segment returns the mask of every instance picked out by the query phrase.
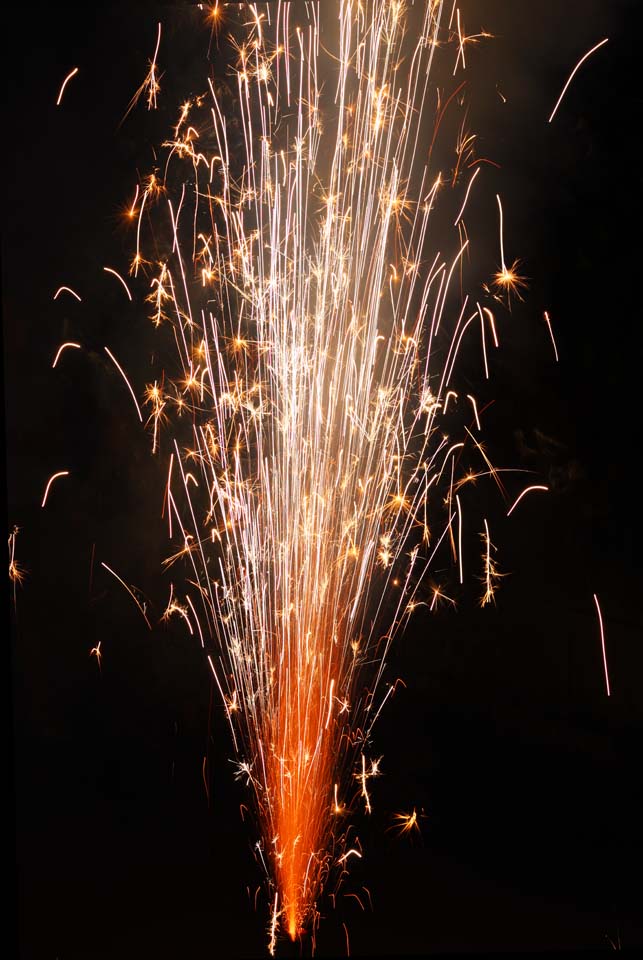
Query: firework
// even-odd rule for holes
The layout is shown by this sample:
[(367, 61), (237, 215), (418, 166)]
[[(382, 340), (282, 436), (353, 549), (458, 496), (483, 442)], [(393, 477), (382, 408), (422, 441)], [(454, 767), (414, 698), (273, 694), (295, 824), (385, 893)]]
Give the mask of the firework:
[[(182, 560), (190, 571), (181, 589), (172, 584), (166, 615), (179, 614), (201, 642), (221, 694), (238, 756), (238, 775), (253, 789), (262, 832), (257, 851), (274, 886), (269, 942), (273, 950), (279, 922), (292, 938), (316, 924), (318, 895), (331, 872), (341, 872), (357, 847), (347, 849), (341, 814), (360, 797), (370, 811), (367, 783), (378, 768), (368, 757), (371, 729), (393, 687), (383, 688), (387, 653), (396, 632), (420, 601), (420, 585), (440, 544), (450, 541), (462, 573), (462, 508), (455, 491), (458, 459), (466, 442), (484, 451), (471, 434), (454, 443), (443, 427), (458, 351), (475, 320), (497, 340), (492, 311), (456, 292), (468, 243), (462, 218), (478, 172), (469, 137), (459, 139), (458, 164), (469, 171), (457, 205), (455, 255), (428, 254), (431, 219), (445, 176), (430, 167), (425, 146), (445, 112), (429, 107), (429, 75), (441, 39), (456, 39), (458, 70), (468, 41), (460, 22), (441, 25), (442, 3), (426, 3), (414, 43), (407, 34), (408, 11), (402, 2), (362, 4), (341, 0), (332, 91), (318, 82), (323, 58), (318, 7), (309, 4), (300, 23), (291, 4), (246, 6), (244, 39), (236, 43), (234, 123), (221, 90), (210, 80), (208, 92), (183, 104), (167, 147), (164, 169), (142, 184), (133, 275), (153, 270), (149, 295), (155, 325), (170, 327), (180, 360), (180, 375), (147, 388), (154, 451), (161, 450), (160, 434), (171, 429), (166, 505), (169, 535), (181, 544), (166, 565)], [(160, 201), (169, 230), (166, 255), (151, 264), (144, 251), (151, 202)], [(486, 520), (485, 601), (491, 600), (496, 574)], [(501, 269), (495, 282), (509, 292), (521, 282), (505, 261), (501, 228)], [(163, 213), (154, 213), (154, 237), (158, 248)], [(478, 431), (481, 425), (474, 396), (467, 396)], [(457, 169), (450, 185), (461, 187)]]
[[(487, 34), (467, 36), (455, 6), (448, 21), (438, 0), (408, 8), (404, 2), (338, 0), (332, 52), (328, 52), (318, 4), (216, 5), (209, 16), (218, 36), (234, 50), (233, 76), (208, 81), (205, 91), (182, 103), (159, 167), (138, 184), (127, 216), (136, 222), (136, 252), (129, 270), (139, 290), (146, 279), (150, 318), (175, 351), (175, 373), (162, 372), (146, 389), (145, 402), (153, 453), (168, 458), (164, 514), (173, 548), (164, 565), (172, 578), (165, 619), (178, 614), (199, 643), (218, 686), (236, 750), (237, 776), (252, 790), (261, 833), (256, 849), (270, 886), (269, 948), (274, 952), (280, 928), (292, 938), (317, 927), (320, 895), (330, 876), (340, 882), (352, 860), (363, 856), (358, 840), (349, 843), (345, 817), (360, 804), (370, 813), (369, 780), (379, 774), (379, 761), (371, 757), (371, 731), (395, 685), (385, 679), (389, 645), (425, 596), (422, 585), (438, 550), (449, 547), (462, 584), (464, 511), (458, 490), (484, 474), (502, 483), (478, 438), (482, 425), (476, 398), (455, 390), (456, 362), (467, 334), (479, 336), (488, 379), (487, 334), (499, 345), (492, 306), (517, 295), (525, 280), (505, 260), (502, 202), (499, 196), (500, 265), (479, 303), (462, 292), (470, 243), (465, 224), (467, 206), (480, 172), (472, 135), (460, 128), (452, 171), (435, 168), (437, 134), (463, 83), (444, 101), (430, 79), (437, 48), (453, 40), (456, 73), (465, 68), (465, 48)], [(492, 601), (498, 577), (487, 519), (483, 520), (483, 604)], [(157, 107), (160, 24), (154, 56), (128, 111), (146, 91), (148, 109)], [(436, 207), (444, 187), (454, 189), (451, 233), (434, 242)], [(134, 388), (112, 351), (104, 348), (130, 392), (140, 421), (145, 419)], [(459, 475), (464, 447), (480, 458), (482, 470)], [(418, 829), (416, 810), (397, 816), (400, 834)], [(120, 576), (103, 564), (130, 594), (150, 627), (146, 607)], [(118, 271), (104, 267), (132, 299), (131, 289)], [(448, 597), (434, 584), (430, 608)], [(90, 651), (101, 666), (100, 644)]]

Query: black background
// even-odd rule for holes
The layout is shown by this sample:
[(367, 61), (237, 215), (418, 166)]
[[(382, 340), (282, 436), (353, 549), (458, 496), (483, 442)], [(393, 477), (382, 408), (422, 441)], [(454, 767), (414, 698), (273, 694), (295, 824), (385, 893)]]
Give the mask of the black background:
[[(499, 314), (503, 344), (486, 385), (477, 359), (464, 364), (479, 400), (495, 400), (484, 416), (485, 442), (495, 464), (530, 468), (552, 491), (528, 498), (508, 521), (496, 493), (479, 488), (481, 514), (489, 517), (504, 578), (495, 608), (476, 606), (474, 539), (469, 580), (457, 610), (417, 616), (395, 648), (388, 676), (404, 679), (375, 729), (374, 754), (383, 754), (383, 777), (373, 784), (373, 816), (354, 815), (365, 855), (318, 931), (318, 955), (344, 955), (346, 922), (353, 956), (417, 956), (425, 953), (597, 949), (643, 946), (634, 875), (641, 862), (640, 793), (635, 792), (641, 729), (641, 563), (637, 532), (640, 338), (638, 210), (641, 184), (636, 138), (642, 97), (637, 79), (633, 0), (468, 2), (462, 6), (466, 26), (488, 28), (496, 37), (471, 50), (472, 124), (479, 134), (479, 151), (502, 168), (486, 168), (475, 243), (491, 270), (498, 266), (494, 192), (503, 194), (507, 257), (520, 256), (531, 284), (524, 303)], [(150, 4), (89, 9), (18, 9), (7, 39), (3, 256), (4, 348), (8, 473), (8, 526), (20, 525), (17, 557), (30, 571), (13, 607), (11, 675), (19, 949), (22, 958), (237, 957), (264, 956), (268, 913), (262, 894), (252, 907), (260, 873), (251, 852), (254, 832), (238, 815), (246, 791), (232, 779), (231, 749), (200, 649), (178, 626), (156, 626), (168, 588), (158, 569), (166, 547), (159, 517), (164, 479), (138, 426), (130, 399), (102, 349), (107, 344), (140, 385), (156, 342), (140, 306), (128, 303), (103, 264), (124, 271), (134, 241), (121, 216), (185, 92), (202, 92), (204, 34), (190, 35), (196, 11)], [(147, 114), (142, 104), (118, 127), (154, 48), (158, 18), (163, 21), (159, 114)], [(98, 566), (102, 559), (149, 596), (155, 627), (149, 632), (126, 593)], [(581, 68), (552, 125), (545, 122), (573, 64), (604, 35), (611, 41)], [(423, 810), (420, 836), (399, 837), (389, 829), (395, 812)], [(607, 699), (593, 592), (603, 606), (612, 696)], [(51, 360), (62, 339), (78, 339), (86, 347), (51, 371)], [(45, 479), (60, 468), (71, 471), (53, 490), (48, 510), (39, 510)], [(552, 316), (560, 357), (555, 365), (542, 312)], [(62, 283), (79, 290), (84, 303), (51, 295)], [(61, 80), (77, 64), (60, 109), (54, 106)], [(88, 651), (101, 640), (102, 672)], [(370, 890), (363, 912), (352, 896)], [(297, 955), (299, 948), (283, 943), (282, 956)], [(208, 800), (201, 771), (207, 753)]]

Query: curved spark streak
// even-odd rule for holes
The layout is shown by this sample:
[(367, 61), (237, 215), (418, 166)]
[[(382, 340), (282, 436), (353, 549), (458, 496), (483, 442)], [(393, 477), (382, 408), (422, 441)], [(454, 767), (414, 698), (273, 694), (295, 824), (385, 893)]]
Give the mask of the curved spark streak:
[(556, 363), (559, 359), (556, 342), (554, 336), (550, 318), (547, 311), (544, 311), (544, 318), (548, 328), (553, 347)]
[(125, 281), (121, 275), (117, 271), (112, 268), (108, 267), (103, 267), (104, 271), (109, 273), (115, 276), (120, 282), (124, 288), (126, 293), (129, 300), (132, 301), (132, 296), (128, 287)]
[(609, 38), (605, 38), (598, 43), (583, 55), (574, 68), (565, 84), (548, 120), (548, 123), (551, 123), (570, 84), (573, 78), (580, 67), (594, 52), (608, 42)]
[(41, 504), (41, 508), (45, 507), (50, 489), (53, 483), (56, 479), (60, 477), (69, 475), (69, 471), (65, 470), (66, 471), (60, 471), (51, 476), (48, 481), (45, 489), (43, 499)]
[(61, 104), (63, 96), (67, 83), (79, 72), (79, 68), (75, 66), (65, 78), (61, 86), (56, 102), (56, 106), (59, 106)]
[(481, 431), (481, 426), (478, 413), (477, 404), (475, 398), (471, 395), (467, 393), (467, 399), (469, 399), (471, 403), (473, 409), (476, 425), (479, 432)]
[(61, 293), (66, 292), (72, 295), (77, 301), (82, 302), (80, 296), (71, 288), (67, 286), (60, 286), (54, 295), (53, 300), (55, 301)]
[(470, 192), (474, 182), (482, 167), (477, 166), (468, 184), (464, 200), (461, 208), (454, 222), (454, 226), (457, 226), (463, 215), (465, 208), (467, 204)]
[(137, 410), (138, 416), (141, 423), (143, 422), (143, 417), (135, 393), (123, 369), (109, 348), (105, 346), (104, 349), (120, 373), (131, 395)]
[(544, 485), (531, 485), (526, 488), (522, 491), (509, 510), (506, 515), (507, 517), (510, 516), (518, 504), (526, 494), (530, 492), (536, 490), (547, 491), (549, 490), (548, 486)]
[(349, 856), (354, 855), (361, 859), (363, 855), (357, 850), (353, 848), (338, 858), (338, 863), (345, 863)]
[(598, 616), (601, 640), (602, 652), (607, 695), (610, 698), (610, 687), (607, 663), (605, 643), (605, 638), (602, 614), (598, 598), (595, 593), (593, 597)]
[(126, 590), (131, 596), (142, 615), (149, 629), (152, 630), (152, 627), (146, 613), (145, 609), (141, 604), (131, 588), (127, 584), (116, 572), (105, 563), (101, 561), (101, 566), (109, 572)]
[(81, 344), (73, 342), (65, 342), (59, 347), (52, 364), (52, 369), (56, 367), (59, 359), (63, 351), (67, 348), (73, 348), (82, 349)]

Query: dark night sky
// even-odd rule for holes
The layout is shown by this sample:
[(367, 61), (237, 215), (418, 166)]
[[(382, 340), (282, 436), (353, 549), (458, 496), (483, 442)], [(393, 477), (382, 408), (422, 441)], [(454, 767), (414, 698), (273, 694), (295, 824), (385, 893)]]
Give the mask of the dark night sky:
[[(494, 609), (478, 609), (474, 582), (465, 590), (457, 610), (414, 620), (392, 655), (391, 674), (404, 680), (375, 729), (373, 753), (383, 755), (383, 777), (373, 785), (374, 816), (354, 818), (366, 853), (345, 893), (368, 886), (375, 910), (362, 913), (354, 898), (340, 897), (318, 933), (319, 957), (344, 954), (344, 921), (348, 924), (352, 956), (610, 949), (608, 937), (629, 949), (643, 944), (632, 870), (640, 870), (641, 830), (635, 767), (640, 760), (642, 647), (636, 473), (640, 375), (640, 243), (635, 228), (642, 184), (634, 133), (642, 111), (633, 22), (636, 0), (462, 0), (466, 26), (484, 27), (496, 36), (471, 52), (471, 116), (482, 154), (500, 164), (479, 193), (476, 250), (497, 266), (496, 191), (503, 195), (508, 256), (520, 256), (531, 283), (524, 302), (500, 317), (503, 345), (487, 388), (476, 360), (468, 365), (478, 398), (495, 399), (484, 418), (486, 443), (495, 464), (531, 468), (552, 493), (534, 496), (508, 521), (492, 490), (479, 490), (505, 577)], [(17, 10), (7, 41), (3, 250), (3, 294), (8, 526), (19, 525), (18, 558), (30, 572), (11, 615), (17, 916), (21, 960), (263, 956), (267, 913), (250, 902), (261, 877), (250, 850), (255, 835), (238, 817), (245, 790), (232, 780), (231, 750), (200, 650), (177, 625), (148, 629), (123, 591), (98, 566), (102, 559), (143, 590), (158, 614), (166, 598), (164, 533), (158, 521), (164, 479), (133, 416), (131, 401), (102, 350), (105, 344), (144, 382), (144, 364), (157, 346), (140, 305), (128, 303), (102, 265), (123, 269), (134, 244), (119, 215), (186, 94), (205, 87), (204, 35), (189, 28), (196, 11), (150, 3), (77, 9)], [(138, 107), (118, 126), (155, 45), (157, 19), (163, 20), (162, 89), (157, 115)], [(611, 41), (581, 68), (552, 126), (545, 120), (577, 58), (606, 35)], [(387, 832), (394, 812), (423, 808), (422, 835), (412, 841)], [(612, 697), (606, 695), (593, 593), (598, 593), (605, 618)], [(62, 339), (78, 339), (87, 349), (52, 372), (51, 360)], [(58, 469), (70, 469), (46, 512), (39, 509), (45, 479)], [(552, 316), (560, 357), (556, 366), (541, 313)], [(63, 76), (79, 65), (60, 110), (53, 105)], [(51, 300), (61, 283), (79, 290), (84, 302)], [(100, 640), (104, 656), (102, 674), (88, 651)], [(208, 751), (210, 808), (201, 777)]]

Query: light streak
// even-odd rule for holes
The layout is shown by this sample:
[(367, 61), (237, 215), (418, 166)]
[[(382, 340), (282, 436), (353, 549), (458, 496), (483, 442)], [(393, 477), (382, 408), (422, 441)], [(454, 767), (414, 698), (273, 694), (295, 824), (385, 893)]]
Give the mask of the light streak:
[(126, 590), (131, 596), (142, 615), (150, 631), (152, 628), (146, 612), (145, 606), (141, 604), (137, 597), (130, 586), (110, 567), (106, 563), (101, 561), (101, 566), (111, 574)]
[(132, 301), (132, 296), (130, 291), (125, 281), (121, 275), (117, 271), (112, 268), (108, 267), (103, 267), (104, 271), (109, 273), (115, 276), (120, 282), (124, 288), (126, 293), (129, 300)]
[(497, 349), (499, 347), (499, 343), (496, 330), (495, 321), (493, 314), (488, 307), (483, 307), (483, 312), (487, 315), (491, 328), (494, 345)]
[(57, 351), (54, 360), (52, 364), (52, 369), (56, 367), (59, 359), (63, 351), (68, 348), (74, 348), (81, 349), (81, 345), (77, 343), (73, 342), (66, 342), (61, 344)]
[(138, 199), (140, 187), (137, 182), (134, 198), (131, 205), (128, 210), (126, 215), (132, 220), (136, 214), (136, 204)]
[(463, 568), (462, 545), (462, 532), (463, 526), (461, 505), (459, 495), (456, 493), (456, 498), (458, 517), (458, 551), (459, 579), (460, 583), (463, 584)]
[(75, 66), (65, 78), (61, 86), (56, 102), (56, 106), (59, 106), (61, 104), (63, 96), (67, 83), (79, 72), (79, 68)]
[(348, 851), (338, 858), (338, 863), (345, 863), (348, 858), (352, 855), (356, 856), (360, 859), (362, 858), (362, 854), (357, 850), (351, 847)]
[(518, 290), (527, 286), (525, 278), (518, 273), (519, 260), (514, 260), (511, 266), (507, 266), (505, 259), (504, 242), (503, 208), (500, 196), (496, 195), (497, 202), (499, 213), (499, 241), (500, 247), (501, 267), (494, 277), (494, 284), (500, 290), (506, 292), (508, 299), (512, 293), (521, 299)]
[(610, 697), (610, 687), (607, 663), (605, 643), (605, 637), (602, 614), (598, 598), (595, 593), (593, 597), (598, 617), (600, 632), (602, 653), (607, 696)]
[(454, 226), (457, 226), (463, 215), (466, 206), (468, 201), (470, 191), (477, 176), (481, 169), (478, 165), (475, 170), (468, 184), (464, 200), (459, 212), (454, 222)]
[(58, 478), (69, 475), (69, 471), (65, 470), (56, 473), (51, 476), (48, 481), (46, 485), (43, 497), (41, 504), (41, 508), (45, 507), (48, 497), (50, 489), (54, 481)]
[(67, 286), (60, 286), (57, 290), (53, 297), (54, 301), (58, 299), (59, 295), (64, 292), (66, 292), (73, 296), (77, 301), (82, 302), (80, 296), (71, 288)]
[(556, 344), (550, 319), (547, 311), (544, 311), (544, 318), (548, 328), (553, 347), (556, 362), (558, 362), (559, 358)]
[(511, 507), (508, 511), (506, 515), (507, 517), (511, 515), (518, 504), (526, 494), (532, 491), (539, 490), (544, 491), (548, 491), (549, 487), (545, 485), (538, 485), (531, 485), (525, 488), (520, 494), (514, 502)]
[(143, 419), (139, 404), (134, 391), (123, 369), (111, 351), (105, 345), (104, 349), (120, 373), (131, 395), (136, 408), (139, 419), (142, 423)]
[(608, 42), (609, 38), (604, 38), (583, 55), (574, 68), (565, 84), (557, 101), (547, 122), (551, 123), (570, 84), (573, 78), (580, 67), (592, 54), (606, 43)]
[(477, 406), (475, 398), (471, 395), (467, 393), (467, 398), (471, 403), (473, 409), (476, 425), (479, 432), (481, 431), (481, 427), (478, 412)]
[(350, 943), (348, 929), (346, 923), (342, 921), (342, 925), (344, 929), (346, 945), (346, 956), (350, 958)]

